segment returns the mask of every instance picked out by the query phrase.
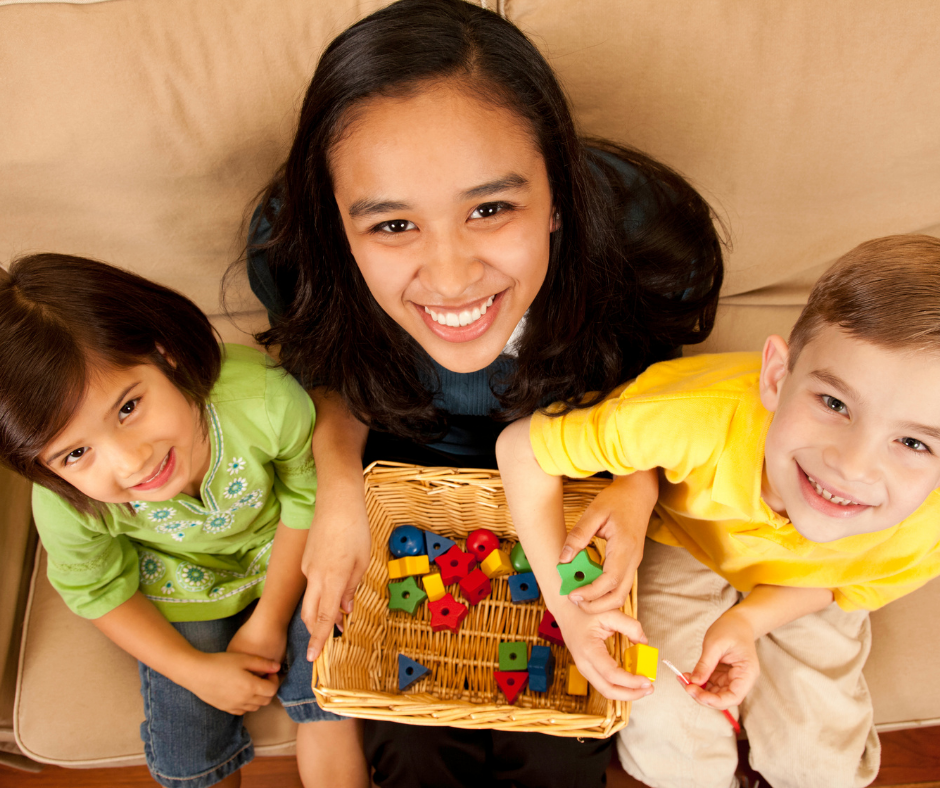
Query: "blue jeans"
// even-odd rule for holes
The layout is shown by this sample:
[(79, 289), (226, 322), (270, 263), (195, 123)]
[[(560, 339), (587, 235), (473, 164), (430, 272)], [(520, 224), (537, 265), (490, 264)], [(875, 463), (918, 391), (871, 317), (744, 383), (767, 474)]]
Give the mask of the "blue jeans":
[[(157, 783), (170, 788), (205, 788), (220, 781), (252, 760), (254, 756), (253, 744), (240, 716), (232, 715), (215, 708), (146, 665), (138, 663), (146, 717), (140, 728), (148, 767)], [(312, 691), (312, 667), (305, 657), (309, 634), (301, 619), (299, 604), (289, 625), (285, 673), (277, 694), (288, 715), (297, 723), (344, 719), (319, 708)], [(207, 653), (222, 652), (253, 609), (251, 607), (230, 618), (198, 622), (173, 623), (174, 627), (197, 649)]]

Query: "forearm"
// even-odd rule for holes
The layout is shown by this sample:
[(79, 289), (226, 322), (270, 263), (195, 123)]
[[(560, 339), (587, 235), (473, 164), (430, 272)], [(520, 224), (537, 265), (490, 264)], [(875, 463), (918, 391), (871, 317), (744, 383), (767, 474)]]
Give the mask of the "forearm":
[(278, 526), (273, 542), (271, 557), (268, 564), (264, 590), (254, 614), (266, 617), (278, 625), (286, 628), (306, 587), (306, 579), (300, 566), (309, 531), (305, 529), (291, 529), (282, 522)]
[(318, 487), (340, 494), (345, 494), (353, 490), (362, 496), (362, 458), (368, 434), (368, 427), (357, 419), (348, 409), (339, 394), (320, 388), (309, 392), (314, 401), (317, 415), (312, 444), (317, 469)]
[(110, 640), (137, 659), (182, 686), (186, 686), (200, 654), (166, 619), (159, 611), (141, 592), (137, 591), (133, 596), (121, 605), (91, 622)]
[(753, 631), (755, 640), (779, 627), (811, 613), (817, 612), (828, 606), (833, 600), (833, 595), (830, 589), (789, 587), (769, 585), (757, 585), (745, 599), (725, 614), (739, 617), (748, 624)]

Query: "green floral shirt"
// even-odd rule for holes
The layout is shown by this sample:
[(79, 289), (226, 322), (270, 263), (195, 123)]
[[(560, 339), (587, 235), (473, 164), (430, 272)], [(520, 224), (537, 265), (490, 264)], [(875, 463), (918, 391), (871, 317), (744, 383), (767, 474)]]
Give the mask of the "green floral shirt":
[(210, 620), (234, 615), (262, 594), (273, 537), (280, 520), (290, 528), (309, 529), (315, 507), (316, 477), (311, 448), (314, 413), (312, 401), (299, 384), (260, 352), (243, 346), (227, 344), (221, 374), (212, 391), (206, 413), (211, 449), (210, 468), (201, 485), (199, 500), (183, 493), (165, 502), (134, 502), (130, 506), (109, 505), (104, 514), (83, 515), (49, 490), (33, 485), (33, 514), (48, 557), (48, 577), (75, 614), (96, 619), (125, 602), (139, 588), (170, 621)]

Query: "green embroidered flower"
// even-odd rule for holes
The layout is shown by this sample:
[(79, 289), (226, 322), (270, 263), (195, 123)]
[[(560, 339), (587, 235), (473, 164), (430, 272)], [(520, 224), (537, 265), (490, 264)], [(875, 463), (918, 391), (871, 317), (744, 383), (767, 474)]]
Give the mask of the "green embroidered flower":
[(173, 594), (175, 591), (173, 584), (168, 580), (160, 589), (162, 593), (167, 594)]
[(255, 508), (255, 509), (260, 508), (263, 494), (261, 489), (259, 489), (241, 497), (232, 509), (237, 509), (246, 507)]
[(238, 472), (243, 471), (247, 464), (243, 458), (239, 457), (232, 460), (227, 467), (227, 471), (229, 475), (233, 475)]
[(232, 526), (234, 519), (233, 514), (229, 511), (222, 511), (206, 519), (203, 524), (202, 529), (205, 533), (214, 534), (220, 533), (228, 529)]
[(133, 508), (135, 512), (139, 512), (144, 510), (148, 508), (148, 503), (143, 501), (135, 501), (130, 503), (131, 507)]
[(171, 507), (164, 507), (153, 510), (149, 515), (149, 519), (154, 522), (164, 522), (175, 515), (175, 510)]
[(224, 587), (216, 587), (211, 590), (209, 596), (212, 597), (216, 597), (221, 596), (224, 592)]
[(203, 591), (213, 585), (215, 581), (215, 575), (210, 571), (202, 567), (187, 563), (181, 563), (177, 569), (177, 579), (181, 586), (188, 591), (193, 592)]
[(139, 556), (139, 573), (141, 583), (145, 585), (151, 585), (159, 581), (165, 575), (165, 566), (161, 560), (154, 554), (146, 551), (142, 551)]
[(240, 478), (233, 479), (227, 486), (224, 493), (225, 498), (235, 498), (244, 494), (247, 488), (247, 482), (244, 478), (238, 477)]

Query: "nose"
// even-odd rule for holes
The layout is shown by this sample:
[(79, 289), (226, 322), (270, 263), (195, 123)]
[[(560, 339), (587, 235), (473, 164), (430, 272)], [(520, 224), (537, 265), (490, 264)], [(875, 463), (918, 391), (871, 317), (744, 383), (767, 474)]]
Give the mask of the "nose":
[(838, 474), (840, 478), (847, 482), (871, 483), (876, 480), (878, 473), (878, 447), (866, 439), (861, 430), (846, 430), (823, 451), (824, 462)]
[(153, 455), (152, 447), (149, 442), (131, 434), (124, 434), (114, 440), (109, 448), (109, 457), (112, 467), (117, 475), (123, 480), (131, 479), (146, 469)]
[(485, 265), (475, 251), (469, 240), (460, 232), (438, 233), (427, 245), (426, 252), (427, 256), (419, 272), (419, 280), (424, 288), (446, 300), (457, 300), (462, 296), (472, 290), (473, 286), (483, 278), (485, 271)]

